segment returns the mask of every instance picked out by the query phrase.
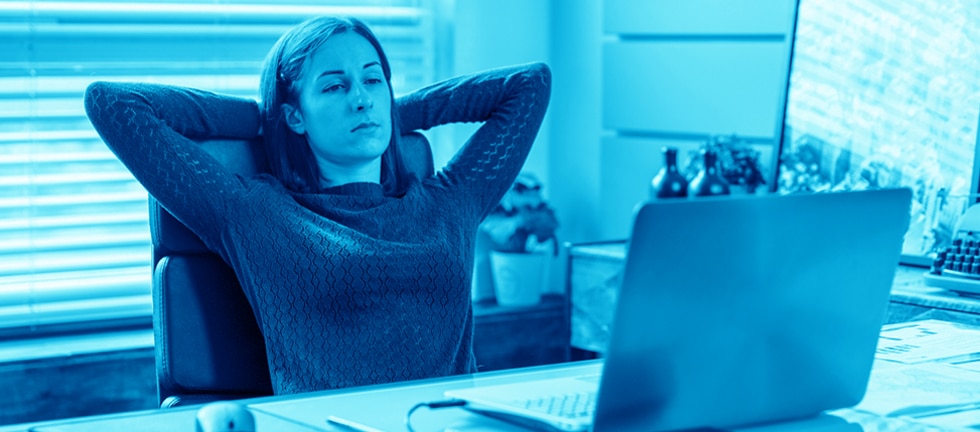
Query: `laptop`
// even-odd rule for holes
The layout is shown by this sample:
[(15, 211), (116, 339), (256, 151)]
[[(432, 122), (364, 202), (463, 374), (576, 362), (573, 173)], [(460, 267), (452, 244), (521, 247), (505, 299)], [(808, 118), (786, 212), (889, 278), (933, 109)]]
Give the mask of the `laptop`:
[[(856, 405), (864, 396), (909, 218), (912, 193), (906, 188), (796, 195), (732, 196), (643, 203), (637, 207), (627, 251), (623, 278), (601, 374), (453, 390), (445, 396), (466, 400), (468, 409), (542, 430), (581, 431), (640, 431), (734, 427), (817, 416), (823, 411)], [(545, 414), (546, 409), (531, 404), (573, 407), (569, 416)]]

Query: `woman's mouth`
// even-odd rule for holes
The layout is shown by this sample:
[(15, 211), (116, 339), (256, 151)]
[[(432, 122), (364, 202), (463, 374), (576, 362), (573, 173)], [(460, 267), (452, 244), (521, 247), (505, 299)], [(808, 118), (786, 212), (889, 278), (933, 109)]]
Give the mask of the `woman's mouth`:
[(377, 122), (363, 122), (352, 128), (351, 132), (365, 131), (372, 130), (380, 126)]

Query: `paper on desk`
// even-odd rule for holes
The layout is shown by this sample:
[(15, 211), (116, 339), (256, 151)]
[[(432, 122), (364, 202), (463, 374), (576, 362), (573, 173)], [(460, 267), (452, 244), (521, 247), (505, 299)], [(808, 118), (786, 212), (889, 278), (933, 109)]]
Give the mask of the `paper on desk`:
[(853, 408), (883, 416), (923, 418), (940, 416), (975, 410), (980, 407), (980, 373), (944, 363), (924, 363), (912, 365), (878, 360), (874, 365), (865, 398)]
[(961, 428), (965, 430), (975, 430), (980, 428), (980, 409), (958, 411), (953, 413), (917, 418), (914, 421), (942, 427), (944, 431), (953, 428)]
[(958, 361), (949, 362), (958, 368), (969, 370), (975, 372), (980, 373), (980, 359), (968, 359), (970, 360)]
[(888, 325), (883, 327), (879, 338), (876, 355), (876, 359), (894, 361), (908, 364), (958, 358), (968, 358), (972, 356), (980, 356), (980, 328), (938, 320), (926, 320)]

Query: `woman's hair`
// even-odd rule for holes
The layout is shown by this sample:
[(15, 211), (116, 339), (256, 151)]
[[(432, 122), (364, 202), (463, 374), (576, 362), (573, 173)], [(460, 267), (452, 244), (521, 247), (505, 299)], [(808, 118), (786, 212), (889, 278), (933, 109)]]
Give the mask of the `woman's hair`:
[(271, 171), (288, 189), (298, 192), (314, 192), (320, 190), (320, 172), (315, 158), (306, 137), (293, 132), (285, 122), (282, 106), (286, 102), (298, 107), (300, 93), (299, 82), (302, 78), (306, 62), (331, 36), (353, 31), (365, 38), (377, 51), (392, 101), (390, 114), (392, 135), (387, 148), (382, 156), (380, 181), (387, 196), (402, 195), (408, 184), (409, 174), (399, 147), (400, 135), (398, 118), (392, 89), (390, 64), (376, 36), (362, 21), (354, 18), (317, 17), (306, 20), (291, 29), (278, 40), (265, 59), (260, 82), (260, 90), (264, 146)]

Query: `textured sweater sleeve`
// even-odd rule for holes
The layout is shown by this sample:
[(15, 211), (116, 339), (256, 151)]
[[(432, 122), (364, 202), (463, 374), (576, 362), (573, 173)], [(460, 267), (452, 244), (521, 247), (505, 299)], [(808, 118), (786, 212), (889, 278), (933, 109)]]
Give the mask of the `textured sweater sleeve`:
[(154, 198), (199, 236), (212, 250), (218, 250), (225, 206), (229, 205), (233, 194), (244, 190), (243, 182), (190, 138), (253, 138), (257, 136), (260, 120), (257, 104), (253, 101), (187, 88), (154, 84), (137, 83), (96, 82), (88, 87), (85, 96), (86, 112), (95, 128), (108, 146)]
[(550, 96), (551, 75), (549, 67), (541, 62), (486, 71), (481, 73), (456, 77), (424, 88), (399, 99), (398, 106), (402, 130), (424, 129), (455, 122), (484, 122), (439, 174), (438, 178), (449, 188), (470, 198), (458, 202), (472, 202), (479, 207), (473, 209), (485, 215), (493, 208), (513, 182), (522, 168), (545, 115)]

